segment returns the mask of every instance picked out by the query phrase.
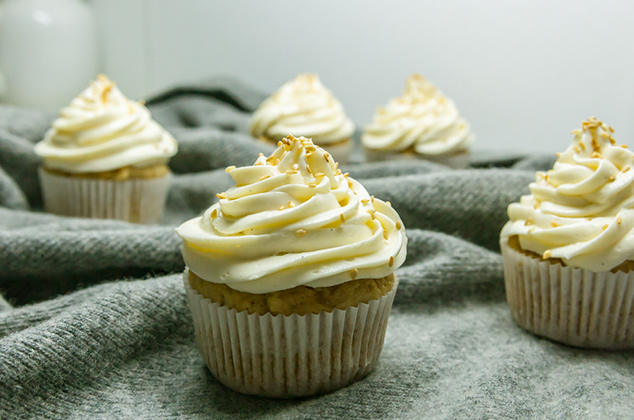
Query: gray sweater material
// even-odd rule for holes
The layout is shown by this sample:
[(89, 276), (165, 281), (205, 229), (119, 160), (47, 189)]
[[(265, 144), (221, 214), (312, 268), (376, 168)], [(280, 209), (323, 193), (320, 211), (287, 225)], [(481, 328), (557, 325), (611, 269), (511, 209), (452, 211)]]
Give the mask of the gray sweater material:
[(405, 223), (409, 240), (407, 261), (398, 273), (401, 280), (389, 324), (384, 350), (377, 369), (362, 381), (328, 395), (296, 400), (276, 400), (245, 396), (229, 390), (212, 377), (199, 354), (179, 272), (184, 268), (174, 227), (210, 206), (231, 183), (224, 167), (252, 164), (259, 152), (271, 152), (248, 136), (248, 118), (264, 95), (234, 80), (213, 80), (202, 84), (177, 87), (147, 102), (155, 118), (177, 137), (181, 152), (169, 163), (175, 174), (162, 226), (139, 226), (122, 222), (66, 218), (42, 213), (34, 143), (41, 139), (55, 115), (4, 106), (0, 107), (0, 418), (103, 419), (212, 418), (243, 419), (350, 419), (373, 418), (415, 419), (564, 418), (631, 418), (634, 414), (634, 353), (590, 351), (563, 346), (528, 334), (513, 323), (505, 301), (502, 266), (497, 242), (500, 229), (506, 221), (506, 206), (526, 192), (536, 170), (552, 166), (553, 157), (476, 159), (474, 169), (455, 171), (425, 161), (342, 165), (375, 196), (390, 201)]

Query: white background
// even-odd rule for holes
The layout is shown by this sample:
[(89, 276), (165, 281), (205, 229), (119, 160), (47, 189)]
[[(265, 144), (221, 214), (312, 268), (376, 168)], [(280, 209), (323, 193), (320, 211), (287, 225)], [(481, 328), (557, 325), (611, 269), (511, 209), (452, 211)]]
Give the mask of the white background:
[(344, 105), (352, 119), (360, 125), (369, 123), (375, 108), (401, 92), (406, 76), (415, 71), (423, 73), (454, 100), (465, 117), (470, 121), (477, 138), (476, 148), (555, 152), (563, 149), (571, 142), (569, 132), (593, 114), (615, 128), (617, 141), (634, 144), (634, 2), (623, 0), (596, 2), (587, 0), (533, 1), (490, 0), (414, 1), (323, 0), (318, 2), (283, 0), (253, 1), (161, 0), (92, 0), (103, 35), (104, 69), (131, 97), (141, 97), (182, 81), (193, 81), (213, 75), (232, 75), (270, 92), (300, 72), (317, 72)]

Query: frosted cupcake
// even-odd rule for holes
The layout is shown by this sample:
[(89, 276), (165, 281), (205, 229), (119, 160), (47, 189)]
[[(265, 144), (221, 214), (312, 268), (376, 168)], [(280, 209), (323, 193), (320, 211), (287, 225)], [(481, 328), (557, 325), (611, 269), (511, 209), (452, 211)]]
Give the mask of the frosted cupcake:
[(623, 145), (617, 145), (612, 136), (613, 130), (596, 119), (592, 118), (582, 124), (582, 129), (573, 131), (575, 137), (571, 146), (559, 156), (552, 170), (537, 173), (536, 181), (529, 185), (531, 193), (508, 207), (509, 221), (501, 231), (501, 247), (504, 258), (505, 283), (508, 301), (513, 317), (520, 326), (533, 333), (574, 346), (613, 349), (634, 347), (634, 175), (634, 153)]
[(150, 112), (141, 103), (127, 99), (107, 76), (100, 75), (90, 86), (61, 111), (42, 141), (35, 146), (35, 152), (44, 159), (39, 172), (41, 182), (45, 209), (50, 212), (68, 216), (115, 219), (141, 223), (157, 223), (161, 219), (171, 177), (167, 162), (177, 151), (177, 144), (173, 137), (151, 118)]
[(253, 166), (226, 169), (237, 185), (217, 196), (221, 199), (201, 216), (187, 221), (176, 230), (185, 242), (182, 249), (187, 268), (184, 282), (193, 316), (198, 345), (205, 362), (216, 378), (227, 386), (242, 393), (285, 398), (311, 395), (331, 391), (362, 378), (374, 368), (382, 348), (389, 314), (398, 281), (393, 272), (405, 261), (407, 240), (400, 217), (389, 204), (370, 196), (360, 184), (341, 172), (330, 155), (307, 139), (288, 136), (268, 159), (261, 154)]
[(271, 143), (276, 144), (279, 139), (289, 135), (310, 137), (316, 144), (327, 150), (337, 162), (346, 163), (353, 146), (352, 135), (355, 129), (353, 122), (346, 116), (342, 105), (320, 81), (317, 75), (309, 74), (302, 74), (284, 85), (269, 98), (264, 101), (253, 114), (251, 122), (251, 134), (256, 138)]
[(378, 109), (371, 124), (365, 127), (362, 141), (368, 161), (375, 161), (409, 159), (424, 159), (439, 163), (458, 169), (468, 167), (470, 158), (469, 145), (475, 140), (467, 121), (461, 117), (455, 104), (420, 74), (413, 74), (408, 78), (403, 96), (392, 100), (384, 107)]

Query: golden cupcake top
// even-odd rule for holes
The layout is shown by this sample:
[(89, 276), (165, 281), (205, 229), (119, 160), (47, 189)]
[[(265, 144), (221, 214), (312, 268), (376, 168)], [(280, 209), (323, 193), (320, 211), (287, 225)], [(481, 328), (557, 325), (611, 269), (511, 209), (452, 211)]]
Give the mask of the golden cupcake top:
[(35, 152), (43, 158), (46, 167), (72, 173), (106, 172), (128, 166), (148, 166), (167, 162), (177, 151), (177, 144), (171, 135), (152, 119), (149, 111), (142, 103), (127, 99), (114, 83), (103, 75), (99, 75), (96, 80), (67, 106), (60, 111), (59, 117), (55, 120), (42, 141), (35, 146)]
[(276, 150), (268, 157), (261, 154), (252, 166), (226, 168), (236, 185), (218, 195), (219, 201), (208, 209), (202, 216), (186, 222), (176, 230), (184, 240), (183, 253), (186, 264), (197, 276), (214, 283), (224, 283), (235, 290), (253, 293), (265, 293), (292, 288), (301, 285), (312, 287), (328, 287), (359, 278), (382, 278), (396, 270), (405, 261), (407, 240), (402, 222), (390, 204), (370, 196), (362, 185), (340, 170), (330, 155), (307, 138), (295, 138), (290, 136), (283, 139)]
[(255, 138), (278, 139), (290, 134), (309, 137), (317, 144), (330, 144), (349, 139), (354, 131), (354, 124), (346, 115), (342, 105), (322, 83), (316, 74), (301, 74), (293, 80), (285, 84), (270, 97), (261, 104), (252, 116), (251, 125), (251, 133)]
[(545, 172), (537, 172), (535, 181), (529, 185), (531, 194), (523, 196), (518, 203), (511, 204), (508, 209), (510, 220), (502, 230), (502, 237), (518, 235), (522, 248), (539, 254), (546, 258), (559, 258), (569, 265), (595, 271), (607, 271), (634, 257), (634, 174), (632, 170), (634, 163), (634, 153), (624, 144), (616, 143), (613, 128), (593, 117), (582, 123), (581, 128), (572, 132), (574, 136), (572, 143), (564, 152), (560, 153), (552, 169)]
[(365, 131), (362, 137), (362, 143), (366, 148), (377, 151), (395, 152), (412, 151), (422, 155), (440, 155), (465, 151), (474, 138), (469, 125), (465, 119), (461, 117), (454, 103), (440, 92), (433, 84), (421, 75), (413, 74), (407, 80), (405, 89), (402, 96), (391, 100), (386, 106), (378, 108), (371, 124), (365, 127)]

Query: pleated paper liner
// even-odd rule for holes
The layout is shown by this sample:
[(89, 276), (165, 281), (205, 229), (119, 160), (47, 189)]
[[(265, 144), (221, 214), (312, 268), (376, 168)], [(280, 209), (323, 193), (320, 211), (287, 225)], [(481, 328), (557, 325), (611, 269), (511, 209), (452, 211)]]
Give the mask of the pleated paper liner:
[(421, 155), (412, 151), (408, 152), (396, 152), (382, 151), (369, 149), (364, 147), (364, 151), (367, 162), (395, 161), (404, 160), (425, 160), (436, 163), (455, 169), (464, 169), (468, 168), (471, 160), (471, 152), (465, 151), (435, 156), (429, 155)]
[(605, 349), (619, 349), (634, 348), (634, 272), (595, 272), (540, 260), (517, 251), (510, 246), (507, 238), (503, 238), (500, 242), (504, 262), (505, 284), (508, 303), (514, 320), (522, 327), (532, 333), (566, 344), (579, 347)]
[(241, 312), (220, 305), (204, 297), (189, 285), (189, 271), (185, 270), (184, 283), (193, 316), (197, 343), (202, 356), (213, 375), (224, 385), (241, 393), (278, 398), (291, 398), (325, 393), (345, 386), (364, 377), (375, 367), (383, 346), (390, 311), (398, 283), (396, 280), (392, 290), (379, 299), (341, 310), (301, 316), (296, 314), (290, 316)]
[(136, 223), (157, 224), (161, 221), (171, 179), (171, 174), (159, 178), (145, 179), (132, 179), (121, 181), (102, 179), (79, 178), (60, 176), (48, 172), (40, 167), (39, 173), (42, 189), (45, 211), (55, 214), (76, 217), (123, 220)]

